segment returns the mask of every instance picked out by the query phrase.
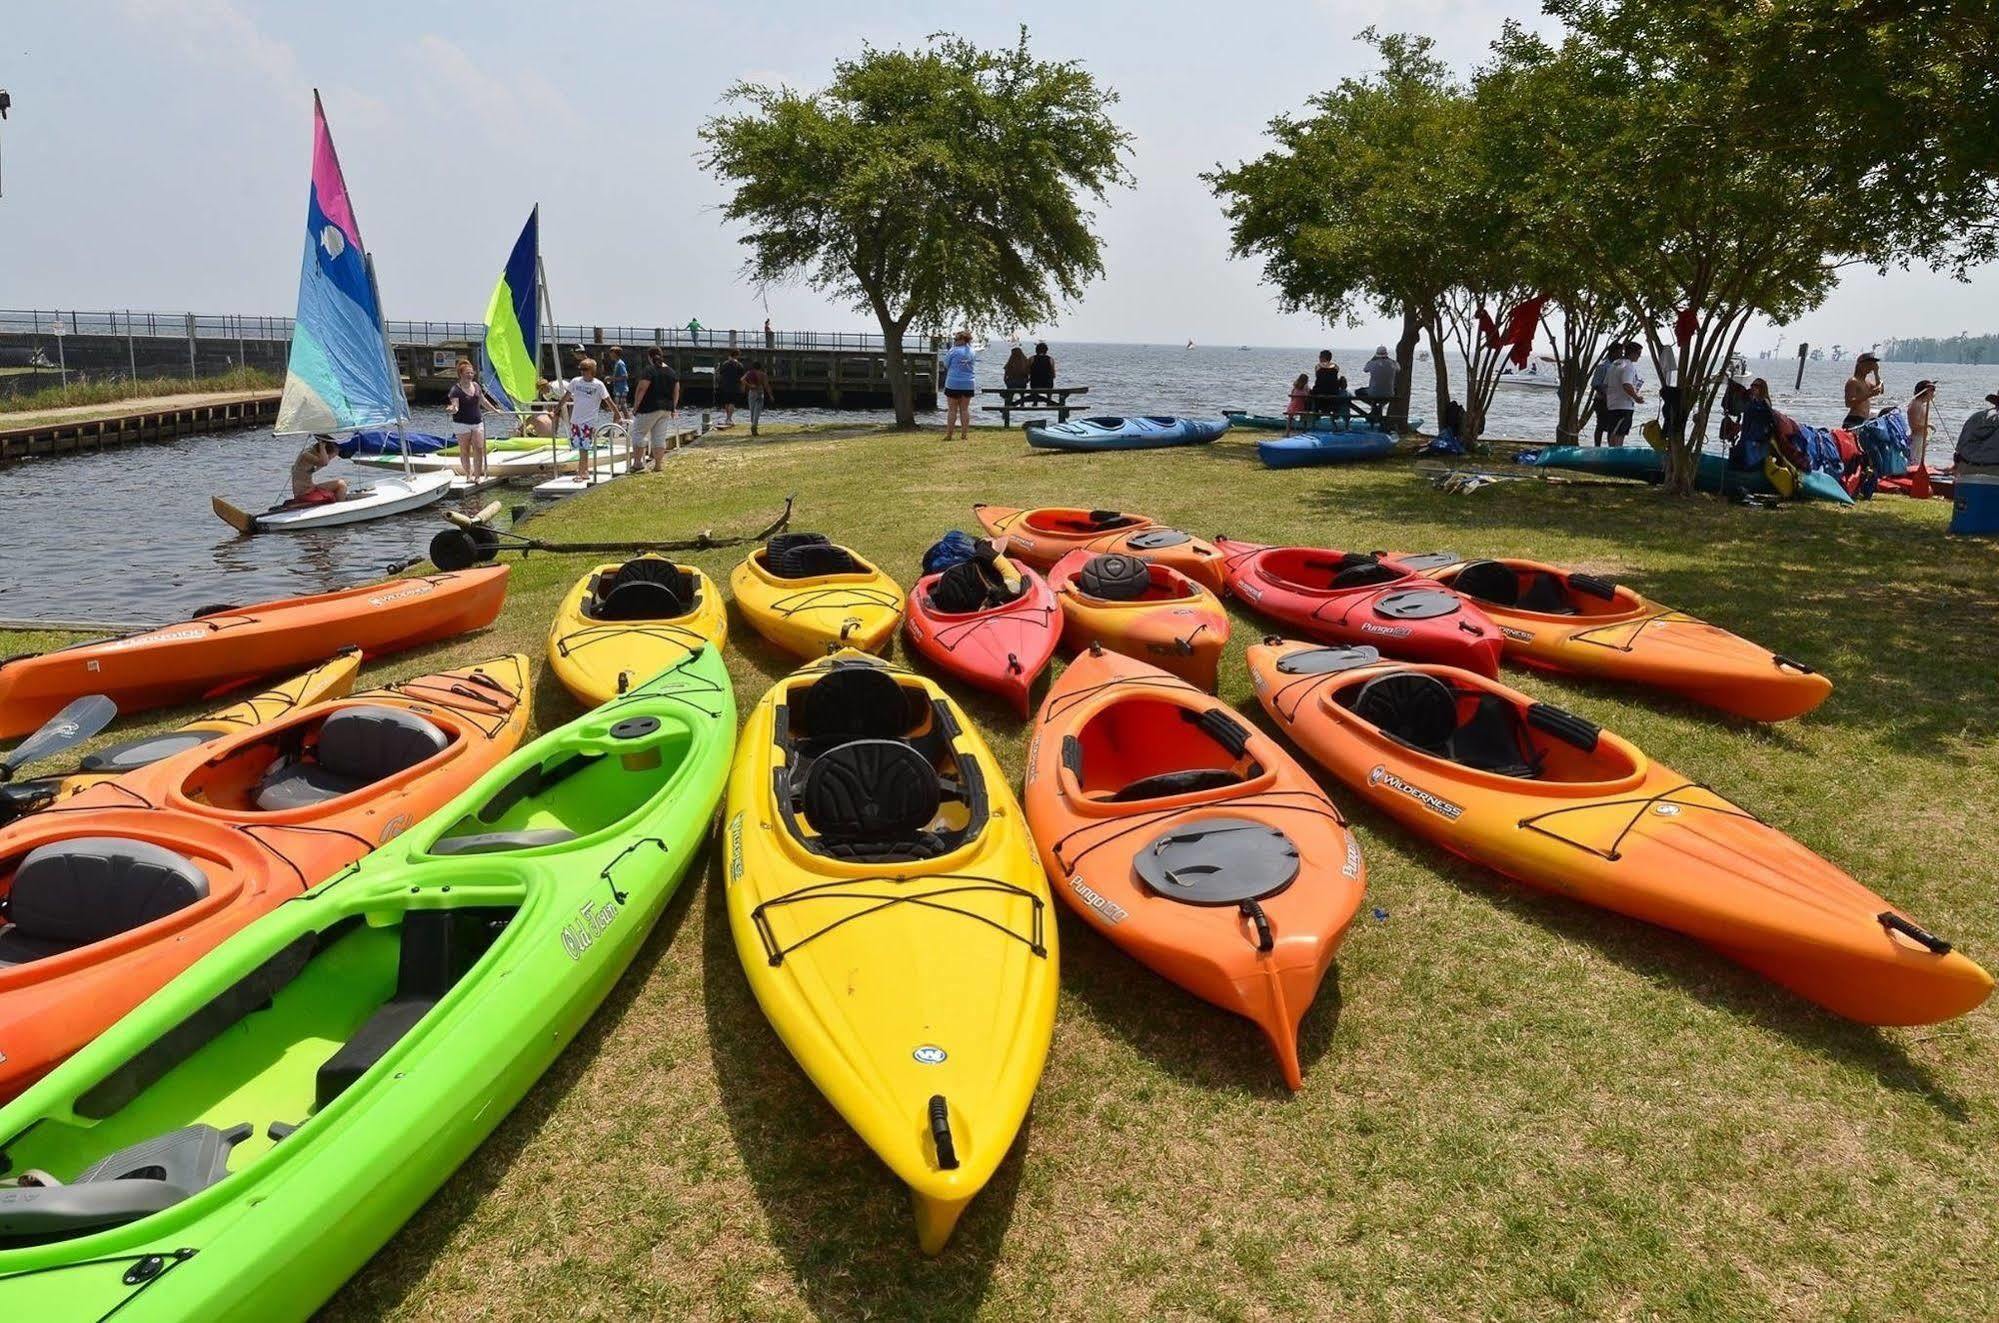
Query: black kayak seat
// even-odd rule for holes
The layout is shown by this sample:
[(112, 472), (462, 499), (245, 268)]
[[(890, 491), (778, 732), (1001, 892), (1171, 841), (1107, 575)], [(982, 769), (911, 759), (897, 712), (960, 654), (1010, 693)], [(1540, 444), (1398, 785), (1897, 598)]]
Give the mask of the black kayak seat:
[(990, 605), (996, 605), (994, 587), (981, 563), (975, 559), (968, 559), (950, 566), (941, 572), (928, 591), (928, 599), (933, 609), (949, 614), (968, 614), (984, 610)]
[(765, 559), (766, 567), (776, 576), (786, 579), (807, 579), (837, 575), (863, 574), (862, 565), (848, 550), (835, 544), (823, 542), (810, 542), (791, 546), (780, 552), (767, 552)]
[(804, 793), (805, 817), (828, 844), (882, 844), (908, 840), (927, 827), (941, 806), (942, 792), (937, 773), (927, 758), (906, 743), (891, 739), (855, 739), (834, 747), (813, 760), (807, 772)]
[(434, 856), (458, 856), (496, 853), (549, 846), (575, 840), (577, 834), (563, 827), (480, 833), (440, 838), (426, 852)]
[(794, 728), (812, 741), (893, 740), (903, 736), (911, 726), (910, 703), (902, 686), (886, 671), (871, 665), (836, 666), (808, 685), (791, 690), (788, 700), (795, 714)]
[(5, 902), (7, 924), (0, 928), (0, 967), (22, 964), (105, 939), (147, 924), (198, 902), (209, 894), (209, 880), (199, 867), (180, 854), (148, 842), (116, 837), (81, 837), (44, 845), (28, 853), (18, 866)]
[(1521, 779), (1539, 776), (1543, 760), (1526, 736), (1520, 715), (1511, 703), (1494, 693), (1477, 692), (1469, 715), (1460, 717), (1459, 696), (1450, 685), (1435, 676), (1416, 672), (1399, 672), (1367, 681), (1354, 699), (1353, 710), (1397, 742), (1466, 767)]
[(1075, 582), (1084, 594), (1105, 601), (1135, 601), (1141, 599), (1151, 586), (1150, 570), (1146, 561), (1117, 552), (1092, 556), (1076, 573)]
[(137, 769), (217, 739), (225, 732), (218, 730), (175, 731), (173, 732), (130, 740), (99, 749), (83, 757), (79, 763), (80, 770), (87, 773), (113, 775)]
[(1450, 586), (1461, 594), (1498, 606), (1513, 606), (1518, 604), (1520, 592), (1518, 575), (1512, 568), (1498, 561), (1480, 560), (1465, 565), (1451, 578)]
[(226, 1131), (199, 1123), (126, 1147), (97, 1162), (66, 1184), (33, 1185), (0, 1189), (0, 1243), (73, 1235), (126, 1224), (157, 1213), (222, 1180), (228, 1173), (228, 1161), (234, 1146), (253, 1134), (253, 1125), (244, 1122)]
[(699, 594), (696, 580), (684, 569), (661, 556), (642, 556), (627, 562), (595, 581), (584, 612), (593, 618), (613, 622), (670, 619), (688, 614), (698, 603)]
[(383, 706), (364, 705), (340, 709), (321, 723), (315, 757), (311, 762), (286, 761), (274, 766), (259, 783), (253, 800), (260, 810), (276, 812), (302, 808), (344, 795), (409, 769), (444, 751), (450, 739), (432, 723), (411, 711)]
[(1575, 615), (1579, 613), (1559, 577), (1545, 571), (1536, 571), (1531, 573), (1518, 599), (1517, 605), (1522, 609), (1544, 614), (1561, 615)]

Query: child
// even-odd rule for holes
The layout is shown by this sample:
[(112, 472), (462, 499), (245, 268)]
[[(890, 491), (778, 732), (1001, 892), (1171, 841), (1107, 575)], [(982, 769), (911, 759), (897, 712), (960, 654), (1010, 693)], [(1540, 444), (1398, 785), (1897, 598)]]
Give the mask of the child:
[(1311, 379), (1310, 374), (1300, 373), (1292, 385), (1286, 410), (1287, 424), (1303, 419), (1309, 408)]

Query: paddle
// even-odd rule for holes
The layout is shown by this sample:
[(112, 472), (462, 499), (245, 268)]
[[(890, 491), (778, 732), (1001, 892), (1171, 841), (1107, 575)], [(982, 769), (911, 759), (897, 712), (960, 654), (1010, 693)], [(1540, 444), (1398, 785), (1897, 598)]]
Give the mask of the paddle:
[(104, 695), (90, 695), (72, 701), (12, 751), (0, 759), (0, 783), (9, 780), (17, 769), (29, 763), (53, 756), (87, 740), (105, 728), (117, 715), (116, 705)]

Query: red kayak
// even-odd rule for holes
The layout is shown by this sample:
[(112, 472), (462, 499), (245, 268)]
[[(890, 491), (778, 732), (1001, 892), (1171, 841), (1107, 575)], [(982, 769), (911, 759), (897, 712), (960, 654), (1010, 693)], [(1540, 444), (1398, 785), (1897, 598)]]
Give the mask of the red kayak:
[(1052, 590), (1037, 572), (998, 556), (982, 556), (920, 579), (908, 599), (903, 631), (910, 646), (949, 674), (968, 683), (1004, 695), (1024, 718), (1030, 714), (1030, 691), (1053, 657), (1064, 623)]
[(1271, 618), (1319, 643), (1369, 646), (1399, 659), (1453, 666), (1496, 678), (1503, 642), (1500, 630), (1476, 605), (1393, 559), (1321, 548), (1267, 546), (1217, 537), (1214, 544), (1223, 552), (1227, 590)]

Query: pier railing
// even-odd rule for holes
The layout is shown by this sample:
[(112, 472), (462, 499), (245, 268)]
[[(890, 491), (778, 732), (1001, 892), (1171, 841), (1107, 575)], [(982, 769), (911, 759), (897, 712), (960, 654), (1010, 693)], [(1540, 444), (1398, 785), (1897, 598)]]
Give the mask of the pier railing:
[[(0, 335), (63, 337), (88, 335), (140, 339), (289, 341), (293, 330), (291, 317), (180, 312), (0, 309)], [(724, 347), (882, 352), (883, 337), (873, 332), (723, 328), (558, 324), (550, 337), (561, 346), (611, 344), (701, 348)], [(484, 339), (484, 324), (471, 322), (392, 320), (385, 325), (391, 342), (406, 345), (477, 344)], [(910, 349), (921, 347), (913, 338)]]

